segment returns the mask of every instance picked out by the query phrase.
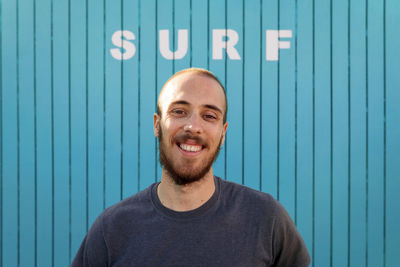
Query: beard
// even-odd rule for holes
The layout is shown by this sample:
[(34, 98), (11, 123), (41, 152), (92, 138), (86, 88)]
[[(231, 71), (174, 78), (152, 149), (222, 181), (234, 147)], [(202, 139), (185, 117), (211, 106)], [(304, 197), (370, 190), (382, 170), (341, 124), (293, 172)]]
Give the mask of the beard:
[[(163, 134), (160, 126), (159, 131), (159, 160), (162, 167), (169, 175), (177, 185), (184, 185), (192, 183), (201, 180), (210, 170), (212, 165), (218, 157), (222, 140), (222, 135), (216, 150), (212, 151), (211, 156), (206, 159), (201, 165), (201, 166), (196, 169), (190, 166), (186, 166), (180, 167), (174, 166), (173, 159), (169, 158), (166, 154), (166, 150), (163, 138)], [(184, 135), (180, 137), (184, 140), (193, 139), (201, 141), (199, 137), (188, 134), (184, 134)]]

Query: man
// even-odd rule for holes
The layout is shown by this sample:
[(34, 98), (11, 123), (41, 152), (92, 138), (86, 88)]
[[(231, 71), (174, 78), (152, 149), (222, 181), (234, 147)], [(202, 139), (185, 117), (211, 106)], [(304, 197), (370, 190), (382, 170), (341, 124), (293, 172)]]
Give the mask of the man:
[(226, 181), (214, 176), (212, 166), (224, 141), (227, 128), (226, 116), (227, 106), (226, 95), (223, 87), (215, 76), (206, 70), (191, 68), (177, 73), (166, 82), (159, 96), (157, 112), (154, 116), (154, 132), (159, 141), (162, 176), (161, 181), (105, 210), (94, 223), (84, 240), (71, 266), (291, 266), (304, 267), (309, 265), (310, 261), (309, 255), (303, 241), (289, 216), (282, 206), (269, 195)]

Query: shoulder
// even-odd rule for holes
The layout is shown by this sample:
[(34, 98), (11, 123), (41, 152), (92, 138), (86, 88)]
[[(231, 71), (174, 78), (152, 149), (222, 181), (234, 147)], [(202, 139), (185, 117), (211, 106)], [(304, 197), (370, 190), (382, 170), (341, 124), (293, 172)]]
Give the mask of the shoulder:
[(269, 217), (269, 218), (281, 215), (284, 208), (280, 205), (278, 201), (273, 198), (273, 196), (267, 193), (255, 190), (246, 186), (225, 180), (220, 179), (221, 195), (221, 200), (224, 204), (229, 206), (233, 205), (239, 209), (243, 212), (256, 214), (258, 216), (264, 215)]
[(275, 208), (279, 204), (273, 197), (273, 196), (267, 193), (256, 190), (243, 185), (220, 179), (219, 177), (221, 189), (221, 195), (228, 199), (232, 199), (236, 202), (242, 202), (246, 204), (250, 202), (253, 204), (267, 206), (271, 208)]
[(154, 185), (138, 193), (119, 202), (103, 211), (94, 222), (83, 241), (79, 250), (71, 266), (108, 266), (107, 262), (110, 262), (110, 249), (117, 244), (121, 243), (123, 238), (128, 233), (125, 231), (129, 230), (135, 221), (131, 218), (136, 218), (146, 211), (152, 206), (151, 201), (151, 189)]
[(102, 212), (99, 216), (97, 220), (101, 220), (101, 224), (104, 228), (108, 228), (110, 226), (116, 227), (120, 226), (121, 227), (128, 222), (130, 222), (129, 218), (137, 218), (149, 212), (153, 208), (151, 194), (152, 187), (157, 184), (153, 184), (145, 189), (109, 207)]
[(290, 216), (283, 206), (269, 194), (265, 193), (231, 182), (220, 180), (221, 190), (221, 198), (225, 204), (225, 207), (229, 207), (234, 210), (234, 214), (241, 214), (234, 218), (242, 218), (246, 224), (256, 226), (251, 229), (258, 229), (267, 242), (267, 246), (271, 251), (271, 255), (273, 255), (274, 266), (309, 266), (310, 258), (307, 249), (302, 238), (297, 230), (295, 225)]

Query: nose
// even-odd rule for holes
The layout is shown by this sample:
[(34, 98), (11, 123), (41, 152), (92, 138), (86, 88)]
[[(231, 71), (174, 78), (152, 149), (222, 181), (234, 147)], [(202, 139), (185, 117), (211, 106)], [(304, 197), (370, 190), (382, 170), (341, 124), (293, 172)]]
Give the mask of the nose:
[(202, 128), (201, 123), (199, 116), (192, 114), (188, 119), (186, 123), (183, 128), (185, 132), (189, 132), (193, 134), (199, 134), (202, 132)]

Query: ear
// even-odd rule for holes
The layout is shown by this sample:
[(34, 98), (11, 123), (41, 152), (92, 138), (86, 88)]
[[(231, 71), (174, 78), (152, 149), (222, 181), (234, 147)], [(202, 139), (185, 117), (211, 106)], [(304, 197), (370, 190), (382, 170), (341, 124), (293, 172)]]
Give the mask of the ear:
[(223, 125), (223, 131), (222, 135), (221, 146), (224, 144), (226, 133), (228, 126), (228, 122), (224, 122), (226, 123)]
[(152, 123), (154, 123), (154, 127), (153, 129), (155, 137), (158, 138), (159, 136), (160, 119), (159, 115), (156, 113), (154, 113), (153, 118), (154, 122)]

